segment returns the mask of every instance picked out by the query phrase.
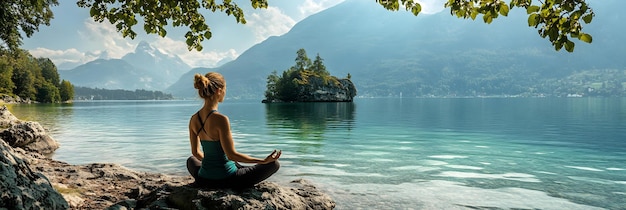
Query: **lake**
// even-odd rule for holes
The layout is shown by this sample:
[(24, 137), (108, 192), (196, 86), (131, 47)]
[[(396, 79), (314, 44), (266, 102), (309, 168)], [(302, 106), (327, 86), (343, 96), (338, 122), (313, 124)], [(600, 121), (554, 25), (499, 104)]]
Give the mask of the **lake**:
[[(307, 103), (263, 104), (258, 101), (230, 100), (220, 105), (219, 111), (229, 116), (237, 150), (261, 158), (274, 149), (283, 149), (280, 170), (269, 180), (282, 183), (301, 178), (310, 180), (337, 200), (337, 209), (626, 209), (626, 98), (360, 98), (351, 103)], [(201, 100), (181, 101), (82, 101), (71, 104), (6, 105), (18, 118), (40, 122), (61, 145), (52, 158), (74, 164), (113, 162), (137, 170), (180, 175), (186, 175), (185, 161), (190, 155), (187, 125), (190, 117), (203, 105)]]

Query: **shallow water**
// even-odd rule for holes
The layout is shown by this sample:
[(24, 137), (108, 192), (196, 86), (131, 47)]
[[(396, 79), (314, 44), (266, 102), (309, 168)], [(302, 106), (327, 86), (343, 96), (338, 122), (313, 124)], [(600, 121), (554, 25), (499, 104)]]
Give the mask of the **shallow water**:
[[(338, 209), (474, 209), (478, 208), (525, 209), (626, 209), (626, 98), (501, 98), (447, 99), (405, 99), (358, 99), (351, 103), (322, 103), (262, 104), (257, 101), (229, 101), (220, 105), (220, 111), (229, 116), (238, 150), (261, 158), (274, 149), (283, 149), (282, 168), (271, 180), (285, 182), (299, 178), (312, 180), (336, 200)], [(189, 118), (203, 105), (200, 101), (94, 101), (75, 103), (71, 105), (10, 105), (10, 109), (17, 117), (41, 122), (61, 145), (53, 158), (75, 164), (98, 162), (116, 162), (132, 169), (173, 174), (186, 174), (185, 159), (190, 155), (187, 126)]]

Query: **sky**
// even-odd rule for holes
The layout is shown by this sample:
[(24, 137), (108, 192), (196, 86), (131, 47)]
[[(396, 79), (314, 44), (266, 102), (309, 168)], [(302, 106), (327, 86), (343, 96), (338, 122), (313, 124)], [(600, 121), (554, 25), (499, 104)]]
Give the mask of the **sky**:
[[(344, 0), (269, 0), (269, 5), (267, 9), (253, 9), (248, 0), (235, 1), (244, 11), (247, 24), (238, 24), (233, 17), (218, 12), (214, 13), (203, 13), (213, 35), (211, 39), (202, 42), (204, 49), (200, 52), (187, 49), (184, 36), (188, 29), (183, 27), (167, 27), (167, 36), (163, 38), (154, 34), (145, 34), (141, 21), (132, 29), (139, 34), (135, 39), (125, 38), (107, 21), (100, 23), (94, 21), (89, 15), (89, 9), (78, 7), (73, 0), (59, 1), (59, 5), (52, 8), (54, 17), (49, 26), (40, 26), (39, 31), (29, 38), (24, 38), (22, 47), (30, 52), (33, 56), (50, 58), (57, 66), (65, 67), (69, 66), (73, 67), (99, 58), (112, 59), (120, 58), (133, 51), (140, 41), (145, 41), (166, 54), (177, 55), (185, 62), (192, 67), (216, 67), (221, 60), (234, 60), (247, 49), (261, 42), (271, 36), (279, 36), (285, 34), (298, 22), (309, 16), (341, 3)], [(423, 8), (423, 13), (430, 14), (441, 11), (446, 0), (419, 0)], [(375, 0), (361, 0), (366, 1), (376, 4)]]

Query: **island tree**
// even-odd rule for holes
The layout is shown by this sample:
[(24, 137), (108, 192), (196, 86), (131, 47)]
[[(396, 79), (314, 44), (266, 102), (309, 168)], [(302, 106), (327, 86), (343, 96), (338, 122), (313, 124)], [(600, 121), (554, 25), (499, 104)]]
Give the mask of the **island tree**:
[[(265, 94), (266, 102), (274, 102), (278, 101), (285, 102), (308, 101), (351, 101), (356, 94), (356, 90), (350, 79), (339, 79), (328, 72), (322, 58), (317, 54), (316, 59), (312, 62), (308, 57), (304, 49), (299, 49), (296, 54), (295, 65), (284, 71), (279, 76), (275, 70), (267, 78), (267, 88)], [(339, 99), (331, 97), (323, 99), (316, 95), (318, 91), (327, 92), (331, 92), (335, 91), (344, 93), (350, 99)]]

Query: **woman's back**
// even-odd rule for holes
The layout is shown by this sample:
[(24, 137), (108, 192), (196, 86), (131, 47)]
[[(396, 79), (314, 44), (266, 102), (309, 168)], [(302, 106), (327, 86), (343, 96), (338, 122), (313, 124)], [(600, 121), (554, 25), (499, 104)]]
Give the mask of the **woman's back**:
[(222, 179), (234, 174), (236, 172), (237, 168), (234, 162), (228, 159), (223, 150), (221, 146), (219, 141), (215, 141), (201, 140), (201, 144), (204, 155), (204, 157), (202, 161), (202, 165), (199, 171), (199, 176), (208, 179)]

